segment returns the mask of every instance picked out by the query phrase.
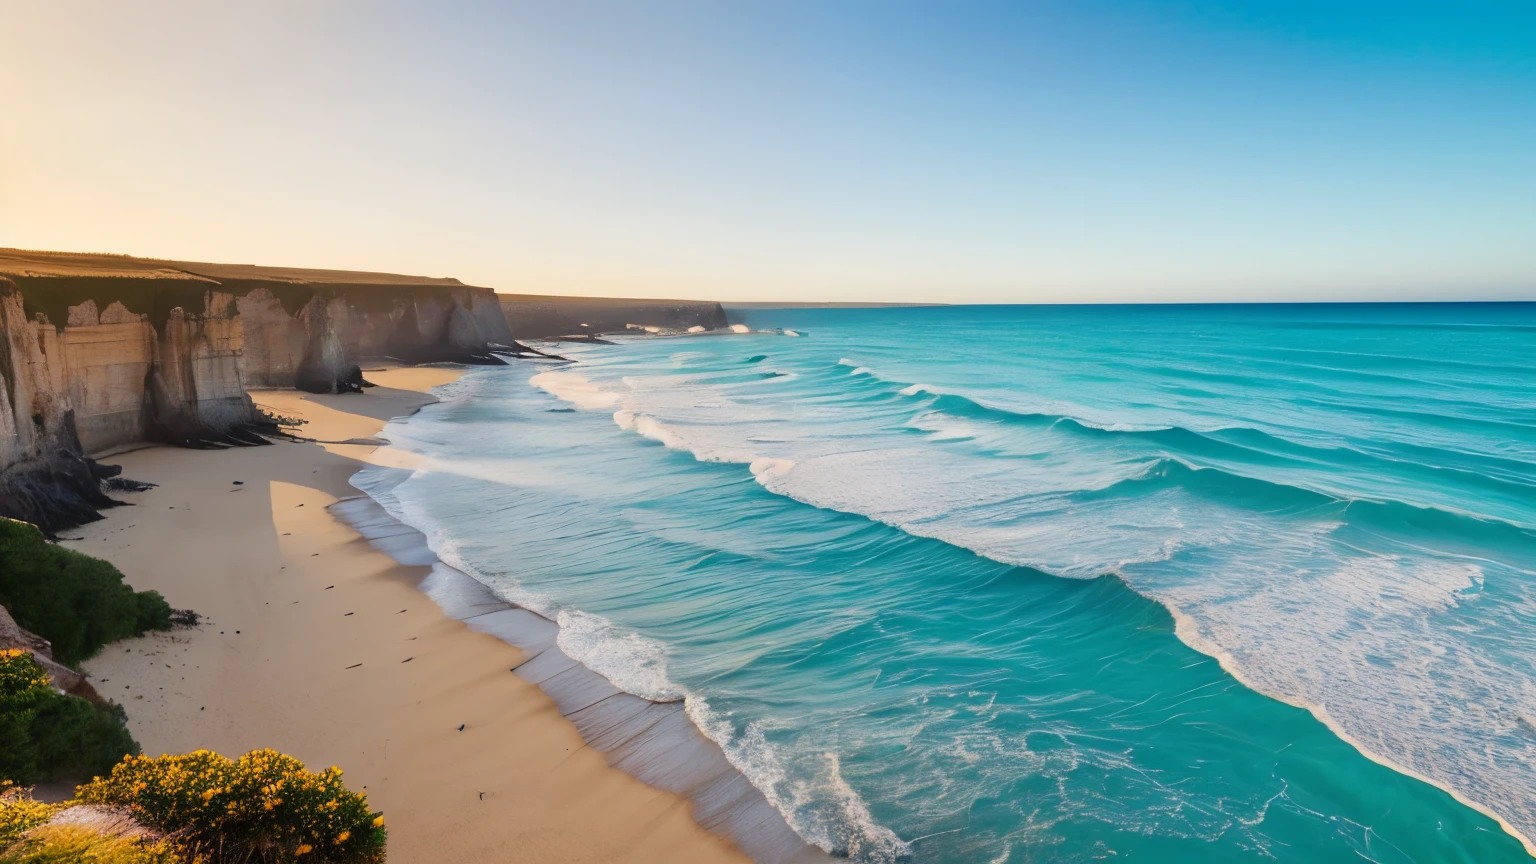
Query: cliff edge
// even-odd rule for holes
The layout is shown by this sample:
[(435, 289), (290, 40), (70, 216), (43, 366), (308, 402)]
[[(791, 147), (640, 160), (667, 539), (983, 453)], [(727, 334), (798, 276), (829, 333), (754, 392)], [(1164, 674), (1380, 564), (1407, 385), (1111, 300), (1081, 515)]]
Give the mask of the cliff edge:
[(95, 463), (89, 456), (147, 441), (199, 446), (267, 443), (258, 434), (264, 421), (247, 394), (247, 388), (297, 388), (315, 392), (346, 392), (363, 386), (358, 360), (375, 356), (407, 362), (501, 363), (491, 352), (514, 341), (494, 292), (453, 280), (388, 274), (196, 263), (102, 255), (0, 250), (0, 513), (53, 531), (96, 518), (98, 509), (115, 504), (100, 487), (116, 470)]

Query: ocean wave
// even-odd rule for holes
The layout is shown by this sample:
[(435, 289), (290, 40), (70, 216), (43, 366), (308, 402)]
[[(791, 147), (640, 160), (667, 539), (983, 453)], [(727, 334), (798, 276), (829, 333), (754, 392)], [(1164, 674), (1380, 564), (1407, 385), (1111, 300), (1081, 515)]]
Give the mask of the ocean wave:
[[(438, 559), (484, 584), (505, 600), (531, 610), (558, 623), (557, 648), (628, 693), (656, 702), (683, 702), (686, 716), (704, 735), (721, 747), (731, 765), (754, 785), (805, 841), (833, 854), (872, 864), (894, 864), (908, 849), (897, 835), (874, 819), (862, 797), (842, 778), (835, 754), (825, 754), (826, 769), (812, 777), (793, 777), (786, 771), (784, 755), (766, 737), (764, 724), (754, 722), (738, 732), (728, 718), (713, 713), (705, 696), (687, 690), (668, 675), (668, 647), (606, 617), (562, 604), (539, 592), (531, 591), (506, 573), (487, 572), (477, 567), (448, 527), (430, 516), (405, 487), (416, 475), (379, 483), (362, 474), (358, 485), (398, 519), (422, 532)], [(793, 465), (783, 460), (764, 460), (751, 465), (755, 473), (789, 469)]]
[[(902, 492), (894, 499), (889, 485), (904, 460), (931, 463), (943, 455), (864, 448), (846, 456), (834, 453), (805, 460), (766, 455), (736, 444), (733, 436), (713, 425), (672, 425), (651, 415), (624, 408), (614, 414), (615, 424), (704, 462), (743, 463), (765, 488), (811, 505), (861, 514), (920, 536), (946, 538), (917, 523), (981, 502), (994, 507), (1017, 495), (1072, 496), (1061, 504), (1126, 501), (1176, 490), (1210, 502), (1279, 516), (1285, 514), (1399, 537), (1427, 531), (1446, 550), (1493, 549), (1510, 565), (1536, 569), (1527, 550), (1536, 546), (1536, 530), (1497, 517), (1383, 497), (1370, 497), (1281, 482), (1260, 474), (1329, 462), (1376, 469), (1383, 460), (1348, 448), (1319, 448), (1290, 442), (1260, 430), (1243, 428), (1204, 433), (1181, 427), (1107, 428), (1062, 415), (1012, 412), (951, 393), (925, 395), (926, 410), (912, 421), (939, 442), (961, 442), (983, 434), (972, 422), (1000, 422), (1065, 433), (1091, 440), (1128, 440), (1144, 452), (1177, 452), (1180, 456), (1158, 456), (1125, 462), (1118, 475), (1102, 473), (1074, 477), (1054, 472), (1033, 475), (1034, 488), (986, 482), (987, 489), (1015, 488), (1014, 495), (978, 498), (964, 470), (951, 471), (959, 488), (951, 493), (932, 487)], [(1166, 547), (1158, 550), (1085, 561), (1066, 569), (1039, 558), (1011, 556), (999, 560), (1078, 578), (1114, 571), (1128, 563), (1164, 559)], [(860, 498), (895, 500), (916, 496), (936, 503), (887, 515)], [(1512, 494), (1529, 487), (1479, 475), (1485, 487)], [(874, 476), (885, 476), (883, 491), (858, 491)], [(1470, 472), (1429, 466), (1422, 471), (1465, 474)], [(1251, 465), (1259, 474), (1235, 470), (1240, 465)], [(989, 470), (1009, 470), (1006, 462), (989, 466)], [(998, 555), (990, 547), (981, 554)]]
[(838, 755), (831, 752), (822, 753), (822, 769), (810, 777), (792, 775), (785, 767), (785, 754), (767, 739), (767, 729), (762, 722), (751, 722), (739, 731), (730, 719), (714, 711), (703, 696), (691, 693), (685, 702), (688, 718), (726, 753), (727, 760), (756, 786), (806, 841), (835, 856), (873, 864), (893, 864), (911, 853), (910, 846), (871, 815), (867, 803), (843, 778)]
[(624, 691), (657, 702), (673, 702), (686, 698), (686, 691), (667, 676), (667, 646), (616, 624), (608, 618), (576, 609), (562, 608), (555, 615), (560, 629), (556, 645), (568, 656), (601, 675)]
[(403, 480), (384, 481), (383, 474), (376, 479), (367, 468), (356, 479), (354, 484), (375, 499), (391, 516), (422, 533), (434, 555), (445, 564), (475, 579), (506, 601), (539, 614), (560, 626), (556, 645), (571, 658), (604, 677), (624, 691), (659, 703), (684, 700), (687, 691), (668, 677), (666, 646), (601, 616), (562, 604), (544, 594), (530, 590), (510, 574), (486, 571), (478, 567), (449, 526), (439, 522), (410, 494), (409, 483), (419, 475), (413, 471)]
[[(1178, 453), (1188, 460), (1233, 462), (1261, 469), (1319, 469), (1346, 468), (1366, 476), (1398, 475), (1425, 480), (1425, 485), (1470, 487), (1490, 494), (1489, 503), (1527, 499), (1536, 496), (1536, 475), (1527, 463), (1496, 457), (1478, 456), (1420, 447), (1420, 460), (1390, 459), (1347, 446), (1322, 446), (1299, 443), (1252, 427), (1221, 427), (1201, 431), (1179, 426), (1095, 423), (1068, 415), (1011, 410), (953, 393), (936, 394), (919, 384), (900, 391), (901, 395), (924, 396), (923, 412), (936, 427), (945, 425), (935, 415), (947, 415), (961, 421), (980, 421), (1040, 430), (1048, 429), (1092, 440), (1125, 440)], [(1501, 513), (1480, 513), (1436, 506), (1426, 499), (1401, 503), (1462, 512), (1471, 517), (1506, 522), (1529, 530), (1536, 526), (1508, 519)], [(1341, 486), (1308, 489), (1335, 497), (1352, 498)], [(944, 428), (969, 428), (971, 437), (980, 434), (976, 428), (951, 425)]]
[(620, 400), (618, 394), (603, 390), (583, 376), (573, 372), (561, 371), (536, 374), (529, 379), (529, 383), (565, 401), (587, 410), (597, 410), (613, 406)]
[[(787, 394), (811, 421), (767, 428), (731, 397), (751, 405), (751, 396), (691, 380), (654, 378), (644, 391), (627, 387), (615, 424), (703, 461), (738, 462), (767, 490), (820, 507), (853, 513), (998, 560), (1060, 575), (1094, 577), (1107, 573), (1171, 611), (1180, 640), (1214, 657), (1251, 689), (1308, 709), (1357, 749), (1394, 768), (1481, 801), (1523, 801), (1479, 754), (1521, 752), (1528, 739), (1515, 718), (1533, 714), (1521, 692), (1445, 617), (1476, 613), (1511, 576), (1499, 562), (1528, 571), (1536, 535), (1515, 524), (1401, 501), (1311, 488), (1303, 468), (1377, 458), (1346, 448), (1321, 448), (1241, 425), (1210, 429), (1098, 426), (1061, 413), (1012, 411), (926, 390), (909, 404), (886, 387), (883, 403), (869, 397), (870, 382), (815, 393), (828, 377), (824, 360)], [(830, 850), (872, 861), (903, 850), (895, 833), (857, 827), (870, 810), (860, 798), (845, 807), (836, 800), (843, 766), (813, 767), (815, 753), (776, 751), (774, 728), (739, 722), (711, 730), (707, 701), (692, 692), (683, 697), (691, 718), (732, 760), (806, 838)], [(630, 681), (623, 689), (669, 693), (666, 649), (630, 643), (629, 632), (596, 615), (572, 625), (588, 642), (570, 649), (623, 659), (612, 674)], [(899, 427), (909, 408), (936, 430), (951, 422), (982, 435), (997, 425), (1041, 430), (1042, 459), (974, 458), (980, 445), (957, 445), (959, 437), (862, 438)], [(851, 426), (827, 406), (878, 415), (880, 425)], [(1469, 728), (1481, 737), (1449, 759), (1448, 735)], [(869, 792), (867, 766), (844, 753), (857, 784)], [(1442, 735), (1425, 737), (1413, 726), (1427, 716)], [(1043, 477), (1059, 484), (1052, 489), (1030, 488)], [(1107, 538), (1136, 540), (1129, 545), (1102, 545)]]

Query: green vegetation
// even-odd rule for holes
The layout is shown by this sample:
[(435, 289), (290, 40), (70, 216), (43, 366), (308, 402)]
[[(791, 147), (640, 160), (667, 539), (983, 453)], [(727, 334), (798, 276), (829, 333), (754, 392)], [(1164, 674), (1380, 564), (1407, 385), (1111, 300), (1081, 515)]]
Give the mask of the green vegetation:
[(151, 630), (169, 630), (173, 612), (161, 595), (153, 591), (136, 592), (123, 582), (123, 575), (108, 562), (48, 543), (39, 529), (31, 524), (0, 518), (0, 601), (20, 626), (51, 641), (54, 659), (71, 667), (95, 654), (107, 643)]
[(117, 836), (99, 832), (83, 826), (46, 824), (52, 816), (70, 805), (51, 805), (35, 801), (21, 789), (6, 788), (0, 794), (0, 864), (166, 864), (180, 864), (185, 861), (171, 844), (160, 839)]
[(308, 772), (298, 760), (272, 750), (258, 750), (233, 760), (208, 751), (154, 758), (130, 756), (112, 770), (111, 775), (81, 787), (76, 795), (79, 802), (126, 807), (140, 823), (171, 834), (189, 857), (221, 862), (374, 864), (383, 861), (386, 836), (383, 815), (369, 810), (365, 794), (349, 792), (341, 782), (341, 769), (333, 767), (319, 773)]
[(123, 710), (115, 705), (101, 705), (53, 690), (48, 676), (27, 650), (0, 650), (0, 780), (26, 784), (65, 778), (80, 778), (103, 774), (126, 755), (137, 754), (139, 749), (125, 727)]
[(187, 314), (204, 314), (206, 293), (212, 289), (241, 297), (261, 287), (272, 293), (289, 316), (294, 316), (317, 295), (327, 299), (345, 295), (351, 304), (367, 311), (389, 313), (399, 300), (435, 298), (450, 306), (455, 292), (465, 290), (463, 285), (307, 282), (278, 279), (211, 278), (183, 270), (196, 278), (115, 276), (41, 276), (0, 272), (0, 276), (12, 280), (22, 292), (25, 313), (29, 316), (42, 312), (59, 331), (66, 326), (69, 308), (93, 299), (101, 312), (116, 301), (135, 314), (148, 315), (152, 327), (163, 333), (172, 309), (180, 306)]
[[(383, 815), (368, 809), (366, 795), (346, 790), (337, 767), (313, 774), (292, 757), (262, 749), (233, 760), (207, 751), (154, 758), (129, 756), (104, 776), (78, 788), (74, 799), (58, 806), (37, 802), (25, 791), (0, 784), (0, 864), (44, 864), (48, 862), (95, 862), (99, 864), (379, 864), (384, 861), (386, 834)], [(60, 811), (85, 804), (100, 809), (67, 825), (51, 821)], [(130, 823), (111, 814), (126, 814)]]

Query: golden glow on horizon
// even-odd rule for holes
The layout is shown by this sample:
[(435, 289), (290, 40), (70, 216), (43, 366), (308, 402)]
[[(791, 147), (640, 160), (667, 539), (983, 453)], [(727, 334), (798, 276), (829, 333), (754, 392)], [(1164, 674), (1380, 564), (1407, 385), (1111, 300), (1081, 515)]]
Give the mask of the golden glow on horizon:
[[(1164, 175), (1194, 170), (1178, 152), (1120, 151), (1094, 138), (1103, 154), (1074, 157), (1078, 132), (1048, 133), (1071, 120), (1022, 103), (1015, 114), (941, 117), (952, 100), (861, 81), (854, 96), (840, 97), (821, 80), (762, 75), (798, 59), (774, 34), (725, 50), (669, 33), (608, 33), (549, 9), (436, 9), (345, 0), (320, 5), (289, 0), (241, 8), (171, 0), (62, 2), (12, 5), (4, 15), (13, 38), (0, 59), (9, 115), (0, 136), (0, 246), (455, 277), (508, 292), (756, 300), (1003, 302), (1404, 299), (1511, 299), (1534, 296), (1536, 247), (1519, 237), (1536, 208), (1511, 189), (1506, 201), (1467, 197), (1456, 176), (1416, 178), (1423, 191), (1384, 175), (1359, 191), (1267, 179), (1265, 170), (1187, 183)], [(936, 114), (911, 129), (872, 98), (892, 93)]]

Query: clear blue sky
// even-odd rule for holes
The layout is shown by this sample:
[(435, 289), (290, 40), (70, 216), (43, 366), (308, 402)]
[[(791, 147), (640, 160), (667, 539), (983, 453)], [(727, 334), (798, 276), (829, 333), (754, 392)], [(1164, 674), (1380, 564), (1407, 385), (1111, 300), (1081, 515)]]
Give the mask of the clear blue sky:
[(1346, 299), (1536, 299), (1536, 3), (1296, 2), (975, 2), (409, 3), (349, 0), (233, 4), (0, 0), (0, 70), (8, 116), (0, 131), (0, 245), (451, 275), (508, 291), (759, 299), (916, 300), (999, 302)]

